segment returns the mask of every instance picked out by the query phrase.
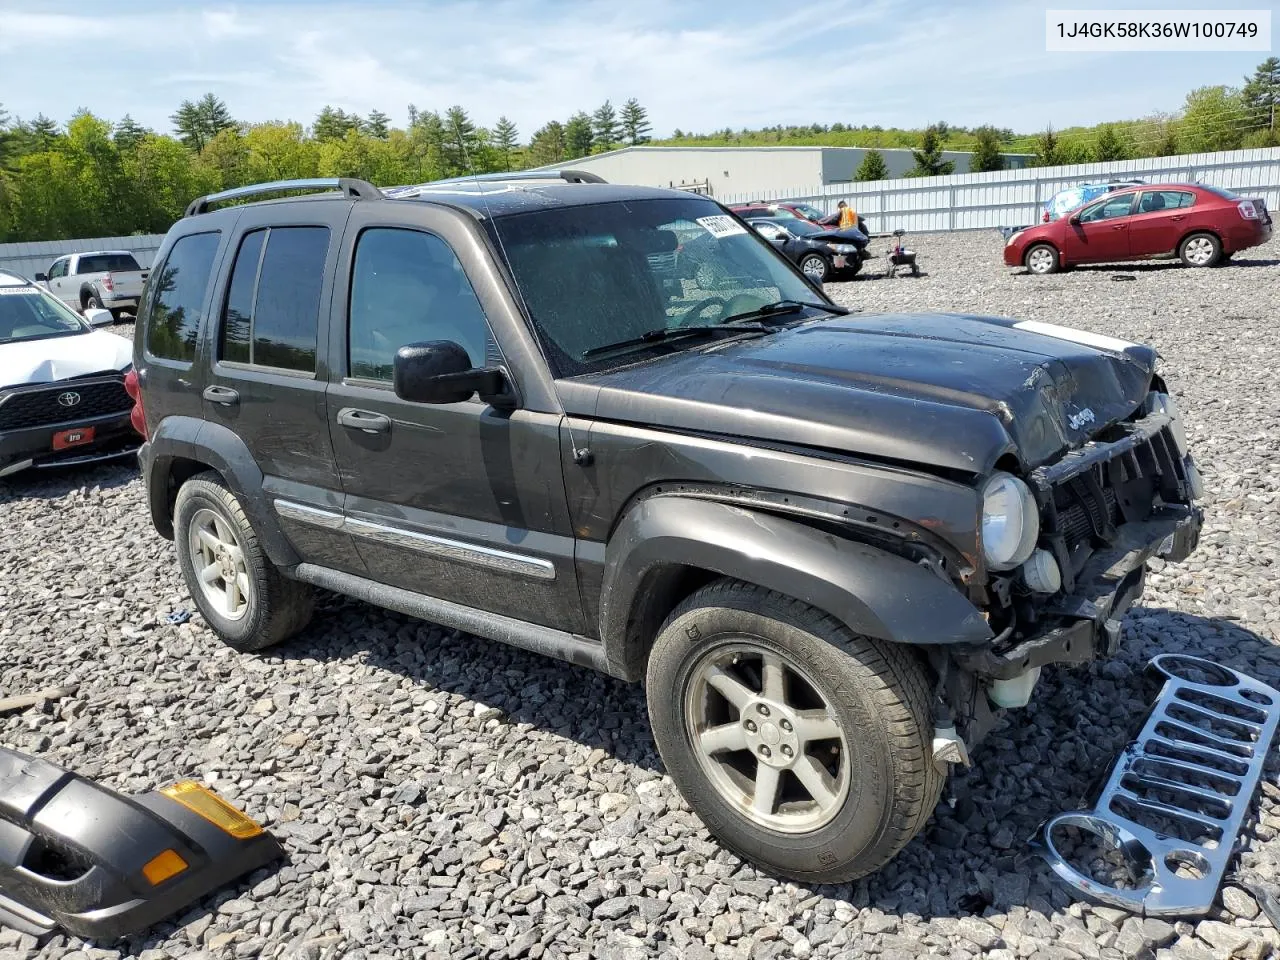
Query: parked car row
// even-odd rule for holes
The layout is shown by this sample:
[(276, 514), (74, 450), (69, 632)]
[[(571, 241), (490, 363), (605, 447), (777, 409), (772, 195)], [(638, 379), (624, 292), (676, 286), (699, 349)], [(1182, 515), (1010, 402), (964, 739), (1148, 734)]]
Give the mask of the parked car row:
[(1179, 257), (1189, 267), (1212, 267), (1242, 250), (1265, 243), (1272, 235), (1272, 220), (1263, 198), (1239, 196), (1221, 188), (1196, 184), (1146, 184), (1113, 190), (1049, 222), (1018, 231), (1007, 237), (1003, 258), (1007, 266), (1023, 266), (1034, 274), (1048, 274), (1079, 264)]

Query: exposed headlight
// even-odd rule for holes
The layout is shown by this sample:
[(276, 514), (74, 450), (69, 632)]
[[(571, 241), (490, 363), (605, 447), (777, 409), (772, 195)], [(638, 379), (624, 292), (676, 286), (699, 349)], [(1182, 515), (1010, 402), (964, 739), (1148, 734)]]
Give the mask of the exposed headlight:
[(1021, 480), (1007, 473), (995, 473), (984, 487), (981, 532), (984, 557), (991, 570), (1007, 570), (1024, 563), (1034, 551), (1039, 534), (1039, 518), (1036, 503), (1029, 487)]
[(830, 250), (838, 254), (849, 254), (856, 253), (858, 248), (856, 246), (848, 244), (830, 244), (829, 246)]
[(1162, 413), (1170, 417), (1170, 429), (1179, 454), (1184, 457), (1187, 455), (1188, 445), (1179, 411), (1173, 398), (1169, 394), (1154, 392), (1148, 393), (1147, 404), (1148, 413)]

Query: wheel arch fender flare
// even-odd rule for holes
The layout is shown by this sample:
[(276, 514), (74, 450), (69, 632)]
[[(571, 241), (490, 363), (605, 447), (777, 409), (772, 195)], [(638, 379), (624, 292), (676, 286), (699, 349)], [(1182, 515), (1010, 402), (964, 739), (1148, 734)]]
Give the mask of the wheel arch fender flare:
[(101, 297), (95, 284), (87, 282), (82, 284), (79, 294), (79, 299), (82, 304), (86, 302), (90, 296), (98, 297), (101, 303)]
[(240, 503), (269, 559), (277, 566), (288, 567), (298, 564), (301, 559), (283, 532), (262, 491), (264, 476), (244, 440), (225, 426), (191, 417), (171, 416), (160, 422), (140, 452), (140, 457), (153, 524), (161, 535), (173, 540), (174, 530), (172, 479), (182, 476), (179, 464), (199, 464), (217, 472)]
[(600, 608), (600, 633), (613, 674), (626, 677), (641, 677), (653, 637), (637, 630), (636, 612), (648, 574), (669, 565), (691, 567), (755, 584), (809, 604), (837, 618), (853, 631), (891, 642), (918, 645), (980, 644), (993, 638), (992, 631), (981, 614), (956, 587), (923, 566), (864, 542), (839, 537), (798, 521), (723, 503), (672, 496), (656, 496), (638, 502), (618, 523), (607, 547)]

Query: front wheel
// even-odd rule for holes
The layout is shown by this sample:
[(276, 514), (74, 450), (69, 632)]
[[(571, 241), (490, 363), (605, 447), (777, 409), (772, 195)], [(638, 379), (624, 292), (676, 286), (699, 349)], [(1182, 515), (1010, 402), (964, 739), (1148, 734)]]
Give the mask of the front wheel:
[(1058, 272), (1061, 267), (1060, 257), (1056, 248), (1048, 244), (1037, 244), (1029, 249), (1025, 257), (1025, 265), (1031, 273), (1039, 275), (1046, 275)]
[(932, 761), (929, 685), (924, 667), (910, 650), (856, 635), (835, 619), (796, 600), (737, 581), (720, 580), (694, 594), (676, 609), (660, 632), (649, 659), (646, 682), (650, 718), (663, 762), (692, 808), (726, 847), (782, 876), (810, 883), (843, 882), (878, 870), (918, 833), (936, 804), (944, 779)]
[(799, 265), (802, 272), (814, 280), (821, 282), (826, 280), (830, 270), (830, 265), (824, 257), (818, 254), (808, 254), (802, 258)]
[(1206, 233), (1198, 233), (1187, 237), (1181, 244), (1179, 248), (1179, 256), (1185, 265), (1192, 267), (1208, 267), (1216, 265), (1220, 260), (1222, 254), (1221, 243), (1216, 236)]

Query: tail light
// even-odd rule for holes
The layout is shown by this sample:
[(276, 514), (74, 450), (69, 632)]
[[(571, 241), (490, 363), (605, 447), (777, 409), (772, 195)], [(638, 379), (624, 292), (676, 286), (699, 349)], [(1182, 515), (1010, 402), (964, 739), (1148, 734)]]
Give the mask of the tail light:
[(141, 400), (139, 379), (136, 369), (130, 369), (124, 378), (124, 387), (127, 394), (134, 402), (130, 417), (131, 424), (138, 433), (142, 435), (144, 439), (148, 438), (147, 428), (142, 400)]
[(109, 274), (102, 279), (101, 284), (104, 289), (110, 292), (114, 292), (113, 279)]
[(1248, 220), (1255, 220), (1259, 219), (1259, 214), (1256, 206), (1254, 202), (1250, 200), (1240, 201), (1238, 205), (1239, 212), (1242, 218)]
[(1048, 211), (1045, 211), (1042, 216), (1042, 222), (1046, 223), (1050, 222), (1050, 215)]

